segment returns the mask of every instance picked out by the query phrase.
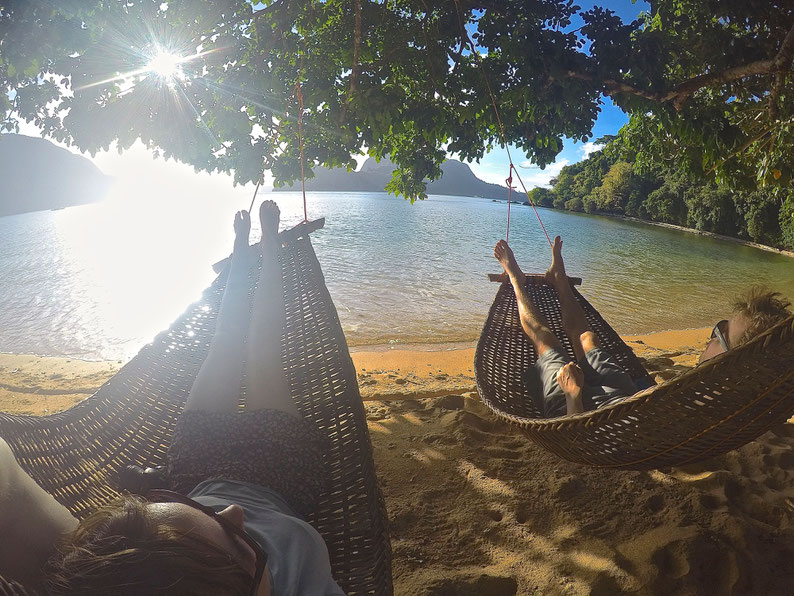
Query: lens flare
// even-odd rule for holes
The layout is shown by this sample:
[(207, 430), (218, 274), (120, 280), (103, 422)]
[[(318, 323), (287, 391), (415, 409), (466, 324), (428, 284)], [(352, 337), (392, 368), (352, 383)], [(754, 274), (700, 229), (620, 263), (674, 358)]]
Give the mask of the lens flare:
[(180, 76), (182, 72), (180, 66), (184, 59), (179, 55), (162, 50), (159, 50), (152, 58), (147, 65), (147, 70), (156, 74), (161, 77), (170, 79)]

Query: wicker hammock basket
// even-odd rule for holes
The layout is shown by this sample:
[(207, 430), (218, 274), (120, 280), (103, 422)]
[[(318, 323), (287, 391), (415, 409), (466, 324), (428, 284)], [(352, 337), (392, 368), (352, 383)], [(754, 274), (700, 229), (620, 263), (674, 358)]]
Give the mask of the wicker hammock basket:
[[(496, 414), (522, 426), (533, 440), (559, 456), (571, 461), (595, 467), (634, 469), (650, 469), (696, 462), (737, 448), (755, 439), (772, 426), (787, 421), (794, 413), (794, 317), (789, 318), (741, 347), (731, 350), (676, 378), (656, 386), (632, 351), (592, 306), (574, 288), (574, 293), (602, 345), (635, 380), (638, 386), (648, 388), (619, 403), (582, 414), (548, 419), (542, 417), (522, 379), (522, 373), (535, 363), (536, 351), (522, 331), (514, 291), (509, 283), (502, 283), (491, 308), (476, 350), (475, 371), (480, 397)], [(527, 282), (527, 291), (572, 359), (573, 353), (570, 342), (562, 330), (559, 301), (556, 292), (549, 286), (530, 278)]]
[[(44, 417), (0, 415), (0, 434), (10, 445), (22, 467), (47, 491), (79, 518), (117, 497), (118, 472), (128, 465), (163, 466), (173, 430), (210, 343), (225, 281), (223, 273), (168, 330), (160, 334), (94, 395), (66, 412)], [(328, 546), (334, 577), (346, 594), (392, 594), (391, 554), (385, 505), (377, 483), (365, 414), (347, 344), (315, 253), (307, 236), (288, 242), (282, 257), (287, 322), (282, 355), (294, 398), (303, 416), (327, 435), (329, 447), (324, 459), (331, 480), (327, 492), (322, 496), (318, 512), (308, 520), (320, 533)]]

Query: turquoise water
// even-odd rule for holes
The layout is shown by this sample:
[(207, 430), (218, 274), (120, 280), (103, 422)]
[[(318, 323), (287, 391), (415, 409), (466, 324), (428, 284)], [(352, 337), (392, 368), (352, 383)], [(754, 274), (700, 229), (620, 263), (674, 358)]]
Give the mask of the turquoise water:
[[(127, 359), (174, 319), (213, 278), (211, 264), (228, 254), (233, 235), (230, 221), (235, 210), (247, 207), (249, 196), (238, 193), (212, 202), (183, 198), (144, 197), (134, 202), (110, 201), (102, 204), (0, 218), (0, 351), (97, 359)], [(477, 338), (497, 287), (486, 280), (486, 273), (501, 271), (491, 254), (494, 243), (505, 235), (506, 204), (483, 199), (433, 196), (414, 205), (382, 193), (309, 193), (309, 219), (326, 216), (326, 226), (312, 237), (350, 344), (470, 341)], [(621, 334), (705, 326), (724, 316), (734, 295), (753, 283), (766, 283), (794, 299), (794, 259), (729, 242), (631, 222), (543, 209), (539, 210), (550, 235), (562, 234), (568, 274), (585, 277), (582, 291)], [(549, 247), (530, 207), (512, 206), (510, 241), (523, 268), (529, 272), (542, 272), (549, 264)], [(274, 193), (286, 226), (303, 218), (299, 193)]]

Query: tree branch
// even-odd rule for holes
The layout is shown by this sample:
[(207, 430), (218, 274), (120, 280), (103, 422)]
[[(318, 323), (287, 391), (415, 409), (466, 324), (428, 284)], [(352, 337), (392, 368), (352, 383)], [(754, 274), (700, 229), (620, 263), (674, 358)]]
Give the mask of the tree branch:
[(600, 80), (588, 73), (570, 70), (566, 75), (570, 78), (587, 81), (600, 81), (602, 84), (607, 95), (612, 95), (618, 93), (627, 93), (658, 102), (664, 101), (662, 95), (654, 92), (638, 88), (625, 82), (611, 79)]
[(658, 93), (636, 87), (626, 82), (612, 79), (601, 80), (588, 73), (572, 70), (567, 73), (569, 78), (590, 81), (600, 81), (606, 94), (626, 93), (660, 103), (671, 102), (676, 111), (680, 111), (689, 98), (697, 91), (703, 88), (733, 82), (750, 76), (761, 75), (780, 74), (790, 72), (792, 59), (794, 59), (794, 24), (784, 39), (776, 56), (771, 59), (758, 61), (733, 67), (717, 73), (708, 73), (696, 76), (677, 85), (666, 93)]
[(695, 77), (676, 86), (664, 96), (663, 101), (672, 101), (675, 109), (679, 112), (690, 96), (700, 89), (705, 87), (723, 84), (742, 79), (751, 76), (758, 75), (773, 74), (790, 70), (792, 58), (794, 54), (794, 24), (784, 39), (776, 56), (770, 60), (763, 60), (727, 69), (719, 73), (709, 73)]
[(731, 159), (743, 153), (753, 144), (772, 132), (772, 129), (765, 129), (758, 134), (750, 138), (741, 146), (722, 160), (722, 161), (712, 166), (706, 173), (706, 175), (711, 175), (717, 168), (721, 167)]

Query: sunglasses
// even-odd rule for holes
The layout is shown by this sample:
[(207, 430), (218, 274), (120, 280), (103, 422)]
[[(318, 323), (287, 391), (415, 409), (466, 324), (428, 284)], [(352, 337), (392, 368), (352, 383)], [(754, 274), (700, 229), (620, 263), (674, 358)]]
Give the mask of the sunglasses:
[(724, 351), (728, 351), (729, 347), (725, 335), (727, 328), (728, 320), (720, 320), (714, 327), (712, 331), (711, 338), (717, 338)]
[(211, 508), (195, 501), (179, 493), (166, 490), (154, 489), (147, 492), (147, 501), (154, 503), (180, 503), (202, 512), (217, 521), (227, 534), (233, 537), (239, 537), (244, 543), (250, 547), (255, 554), (256, 559), (255, 572), (249, 596), (256, 596), (267, 564), (267, 555), (261, 547), (251, 536)]

